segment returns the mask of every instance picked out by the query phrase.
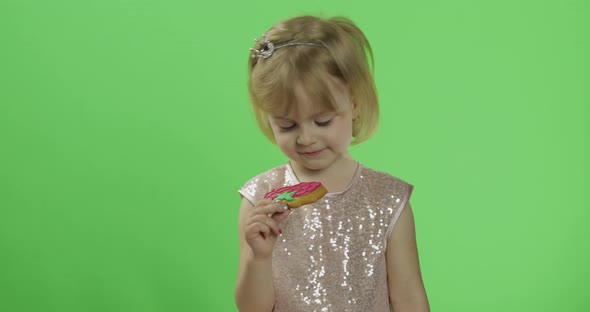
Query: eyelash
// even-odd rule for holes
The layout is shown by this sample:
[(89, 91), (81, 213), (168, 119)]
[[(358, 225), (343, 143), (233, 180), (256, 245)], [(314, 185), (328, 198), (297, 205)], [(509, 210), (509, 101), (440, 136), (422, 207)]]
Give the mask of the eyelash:
[[(324, 122), (315, 122), (318, 127), (326, 127), (330, 125), (332, 121), (332, 119), (329, 120)], [(282, 130), (280, 131), (284, 131), (284, 132), (292, 130), (296, 125), (294, 124), (288, 127), (278, 127)]]
[(324, 127), (329, 126), (332, 121), (332, 119), (329, 120), (324, 122), (316, 122), (316, 125), (320, 127)]

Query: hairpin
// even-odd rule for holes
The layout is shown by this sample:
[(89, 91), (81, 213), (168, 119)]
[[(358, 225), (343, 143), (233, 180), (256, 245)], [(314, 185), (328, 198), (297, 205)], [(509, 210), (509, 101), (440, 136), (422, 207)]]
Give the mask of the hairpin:
[(300, 45), (315, 46), (323, 47), (324, 45), (320, 43), (304, 42), (292, 42), (276, 46), (271, 42), (267, 39), (265, 34), (262, 35), (263, 42), (257, 39), (253, 39), (263, 47), (260, 50), (252, 48), (249, 49), (252, 51), (251, 58), (266, 59), (272, 55), (275, 50), (285, 47), (290, 46)]

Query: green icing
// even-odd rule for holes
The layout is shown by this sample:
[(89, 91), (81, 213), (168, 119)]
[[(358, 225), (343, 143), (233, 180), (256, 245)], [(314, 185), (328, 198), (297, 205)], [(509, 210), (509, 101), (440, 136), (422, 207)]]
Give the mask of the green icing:
[(291, 196), (297, 191), (287, 192), (286, 190), (286, 192), (279, 194), (275, 197), (275, 200), (277, 200), (294, 201), (295, 199)]

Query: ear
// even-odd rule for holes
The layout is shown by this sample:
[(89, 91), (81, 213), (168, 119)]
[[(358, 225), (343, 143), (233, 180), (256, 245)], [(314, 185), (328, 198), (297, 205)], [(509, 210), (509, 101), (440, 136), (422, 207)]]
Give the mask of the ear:
[(359, 116), (359, 108), (354, 99), (354, 98), (351, 97), (351, 101), (353, 106), (353, 119), (357, 119)]
[(356, 102), (356, 100), (351, 89), (349, 87), (349, 91), (348, 93), (349, 99), (352, 104), (353, 110), (353, 117), (356, 118), (357, 118), (359, 113), (358, 110), (358, 106)]

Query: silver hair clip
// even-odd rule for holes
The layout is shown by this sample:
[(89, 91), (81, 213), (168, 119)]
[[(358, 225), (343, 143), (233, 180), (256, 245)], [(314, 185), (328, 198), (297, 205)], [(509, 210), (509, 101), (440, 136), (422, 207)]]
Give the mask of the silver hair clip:
[(252, 48), (249, 49), (252, 51), (251, 58), (266, 59), (272, 55), (275, 50), (285, 47), (290, 46), (300, 45), (315, 46), (323, 47), (324, 45), (319, 43), (305, 42), (293, 42), (275, 46), (274, 44), (267, 39), (265, 34), (262, 35), (263, 42), (257, 39), (253, 39), (263, 47), (260, 50)]

